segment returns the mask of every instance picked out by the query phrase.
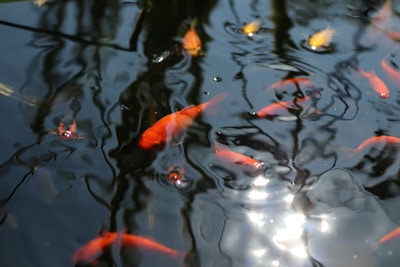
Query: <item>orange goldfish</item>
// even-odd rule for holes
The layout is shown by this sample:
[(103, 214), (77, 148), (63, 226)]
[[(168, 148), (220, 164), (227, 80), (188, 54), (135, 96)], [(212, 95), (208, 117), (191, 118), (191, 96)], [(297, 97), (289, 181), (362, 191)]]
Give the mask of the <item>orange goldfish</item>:
[(82, 139), (85, 137), (84, 136), (77, 134), (77, 128), (75, 119), (69, 115), (66, 115), (61, 121), (58, 126), (57, 130), (52, 130), (49, 132), (56, 135), (60, 138), (66, 140), (78, 139)]
[(79, 248), (74, 252), (71, 258), (72, 262), (76, 263), (83, 262), (90, 262), (94, 261), (96, 256), (102, 252), (106, 248), (110, 246), (114, 243), (123, 246), (121, 247), (132, 246), (141, 248), (155, 252), (159, 252), (163, 254), (168, 255), (179, 260), (183, 257), (183, 253), (179, 251), (170, 248), (166, 246), (148, 238), (124, 233), (107, 232), (102, 236), (96, 238), (90, 241)]
[(336, 32), (335, 30), (330, 28), (326, 28), (326, 29), (319, 31), (315, 33), (309, 38), (308, 43), (309, 47), (314, 50), (318, 49), (322, 47), (328, 47), (332, 39), (332, 38)]
[(392, 5), (391, 0), (386, 0), (386, 2), (384, 3), (376, 14), (372, 21), (372, 25), (378, 27), (379, 29), (383, 29), (386, 25), (390, 19), (392, 15)]
[(222, 161), (241, 165), (250, 166), (255, 170), (259, 170), (263, 167), (263, 163), (259, 161), (247, 156), (237, 152), (235, 152), (229, 149), (226, 145), (220, 144), (215, 143), (214, 146), (217, 157)]
[(385, 235), (381, 238), (380, 238), (378, 242), (379, 244), (379, 245), (387, 242), (393, 239), (400, 237), (400, 227), (397, 228)]
[(400, 143), (400, 139), (399, 137), (391, 136), (375, 136), (371, 137), (362, 142), (355, 150), (358, 152), (369, 146), (381, 143), (386, 143), (392, 145), (399, 143)]
[(169, 171), (167, 175), (167, 179), (172, 182), (173, 182), (178, 185), (182, 183), (183, 178), (184, 174), (184, 170), (182, 167), (174, 166), (170, 166), (168, 170)]
[(396, 71), (394, 68), (390, 67), (388, 63), (386, 62), (385, 58), (381, 60), (381, 65), (385, 72), (392, 81), (396, 84), (400, 82), (400, 72)]
[(389, 97), (390, 92), (386, 85), (376, 74), (373, 70), (368, 72), (358, 68), (358, 72), (365, 78), (367, 79), (373, 89), (381, 98), (385, 99)]
[(227, 94), (221, 94), (204, 103), (194, 106), (190, 106), (186, 108), (181, 110), (165, 116), (159, 120), (152, 126), (145, 131), (142, 135), (138, 143), (139, 147), (146, 149), (150, 149), (156, 146), (162, 146), (172, 141), (175, 137), (184, 132), (205, 109), (219, 102), (227, 96)]
[(201, 40), (199, 36), (195, 30), (194, 26), (192, 25), (186, 33), (183, 38), (182, 43), (183, 48), (191, 55), (194, 56), (199, 56), (201, 53), (202, 48), (202, 44)]
[(242, 30), (244, 34), (250, 37), (254, 35), (260, 28), (261, 23), (260, 22), (259, 20), (253, 20), (253, 21), (245, 25)]
[(259, 110), (256, 115), (261, 118), (262, 117), (277, 116), (279, 112), (284, 111), (288, 109), (299, 109), (299, 106), (297, 105), (297, 101), (304, 102), (308, 100), (312, 97), (312, 95), (310, 96), (300, 97), (290, 101), (277, 102), (267, 106)]
[(303, 77), (293, 77), (295, 78), (291, 78), (276, 82), (272, 84), (269, 88), (274, 90), (278, 88), (286, 86), (290, 84), (294, 84), (297, 86), (301, 84), (307, 87), (311, 86), (315, 86), (315, 85), (309, 78)]

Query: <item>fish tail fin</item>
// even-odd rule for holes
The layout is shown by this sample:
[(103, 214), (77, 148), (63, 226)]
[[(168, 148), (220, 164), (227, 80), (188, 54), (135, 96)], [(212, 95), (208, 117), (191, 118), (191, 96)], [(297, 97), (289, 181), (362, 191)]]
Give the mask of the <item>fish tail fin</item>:
[(339, 149), (345, 153), (347, 158), (351, 158), (355, 156), (356, 156), (357, 152), (358, 152), (357, 149), (352, 148), (348, 147), (342, 147)]
[[(220, 94), (214, 97), (208, 101), (202, 104), (201, 105), (201, 109), (203, 110), (212, 106), (214, 106), (218, 103), (225, 99), (225, 98), (230, 94), (226, 92), (221, 94)], [(216, 114), (215, 110), (209, 110), (208, 113), (212, 113)]]

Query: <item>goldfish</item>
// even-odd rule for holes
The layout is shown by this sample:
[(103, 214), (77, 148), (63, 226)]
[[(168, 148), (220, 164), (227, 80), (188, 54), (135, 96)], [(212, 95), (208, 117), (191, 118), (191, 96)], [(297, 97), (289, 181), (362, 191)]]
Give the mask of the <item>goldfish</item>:
[(259, 170), (263, 167), (263, 163), (257, 160), (237, 152), (235, 152), (229, 149), (226, 145), (220, 144), (215, 143), (214, 145), (216, 156), (222, 161), (241, 165), (250, 166), (255, 170)]
[(329, 47), (332, 38), (336, 32), (335, 30), (330, 28), (326, 28), (326, 29), (319, 31), (315, 33), (309, 38), (308, 43), (309, 47), (314, 50), (325, 47)]
[(372, 20), (372, 25), (380, 29), (383, 29), (386, 25), (390, 19), (392, 15), (392, 4), (391, 0), (386, 0), (386, 1), (381, 7), (378, 11), (375, 16)]
[(378, 93), (379, 97), (385, 99), (389, 97), (390, 92), (386, 85), (376, 74), (373, 70), (368, 72), (358, 68), (358, 72), (365, 78), (366, 78), (375, 92)]
[(173, 182), (178, 185), (180, 185), (182, 182), (184, 174), (184, 170), (182, 167), (174, 166), (170, 166), (168, 170), (169, 171), (167, 175), (167, 179), (172, 182)]
[(222, 94), (215, 97), (204, 103), (194, 106), (190, 106), (186, 108), (176, 112), (167, 115), (162, 118), (149, 128), (142, 134), (140, 139), (138, 143), (138, 146), (144, 149), (150, 149), (156, 146), (162, 146), (170, 142), (177, 136), (184, 132), (188, 127), (192, 125), (195, 119), (207, 108), (219, 102), (224, 99), (228, 95)]
[(400, 139), (399, 137), (391, 136), (375, 136), (371, 137), (362, 142), (355, 150), (358, 152), (364, 149), (369, 146), (381, 143), (386, 143), (392, 145), (397, 144), (395, 143), (400, 143)]
[(77, 127), (75, 119), (68, 114), (60, 121), (58, 128), (56, 129), (58, 130), (52, 130), (49, 132), (56, 135), (60, 138), (64, 140), (81, 139), (85, 138), (84, 137), (84, 136), (77, 134)]
[(127, 247), (132, 246), (142, 248), (150, 251), (157, 252), (167, 255), (179, 260), (183, 257), (183, 253), (179, 251), (170, 248), (149, 238), (123, 233), (110, 232), (106, 232), (101, 236), (93, 239), (79, 248), (72, 254), (71, 258), (72, 262), (76, 264), (80, 262), (90, 262), (94, 261), (96, 256), (102, 252), (106, 248), (114, 244), (119, 245), (123, 247)]
[(269, 88), (274, 90), (279, 88), (282, 87), (286, 86), (290, 84), (295, 84), (293, 85), (299, 86), (300, 84), (306, 86), (314, 86), (314, 84), (309, 78), (303, 77), (293, 77), (295, 78), (291, 78), (276, 82), (271, 85), (270, 86)]
[(253, 21), (245, 25), (242, 30), (244, 34), (250, 37), (252, 37), (260, 28), (261, 23), (260, 22), (259, 20), (253, 20)]
[(397, 84), (398, 83), (400, 82), (400, 72), (396, 71), (394, 68), (390, 67), (388, 63), (386, 61), (384, 57), (381, 61), (381, 65), (385, 72), (392, 81)]
[(193, 25), (191, 25), (191, 26), (184, 36), (182, 41), (182, 45), (185, 50), (191, 55), (194, 56), (198, 56), (201, 54), (202, 46), (202, 42)]
[(269, 105), (259, 110), (256, 114), (259, 117), (277, 116), (281, 111), (285, 111), (288, 109), (299, 109), (299, 107), (297, 103), (298, 101), (303, 102), (307, 101), (308, 100), (312, 97), (312, 95), (310, 96), (306, 96), (298, 98), (293, 99), (295, 100), (278, 102)]
[(379, 239), (378, 243), (381, 244), (385, 243), (393, 239), (400, 237), (400, 227), (397, 228), (385, 235), (381, 238)]

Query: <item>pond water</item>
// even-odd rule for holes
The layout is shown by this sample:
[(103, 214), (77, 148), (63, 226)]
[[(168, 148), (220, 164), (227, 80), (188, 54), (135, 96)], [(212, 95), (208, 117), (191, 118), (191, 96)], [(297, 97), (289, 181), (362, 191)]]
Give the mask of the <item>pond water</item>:
[[(395, 237), (385, 243), (379, 240), (400, 225), (399, 199), (400, 149), (396, 137), (400, 137), (400, 97), (398, 83), (399, 47), (397, 41), (400, 3), (393, 1), (389, 9), (383, 8), (385, 1), (321, 1), (285, 0), (255, 1), (232, 0), (66, 1), (52, 0), (39, 7), (30, 1), (0, 1), (0, 67), (1, 119), (4, 127), (1, 132), (0, 199), (0, 258), (3, 266), (288, 266), (397, 266), (400, 256), (400, 239)], [(163, 145), (149, 148), (139, 146), (142, 134), (164, 116), (205, 102), (212, 103)], [(182, 38), (192, 25), (203, 43), (200, 56), (192, 56), (182, 48)], [(330, 44), (320, 50), (312, 50), (306, 41), (316, 32), (327, 28), (336, 30)], [(125, 246), (124, 235), (150, 239), (179, 252), (177, 256), (137, 241), (133, 246)], [(387, 86), (390, 97), (380, 97), (377, 82), (368, 82), (372, 69)], [(262, 107), (285, 102), (290, 103), (270, 116), (256, 116)], [(105, 240), (108, 232), (119, 232), (113, 244), (84, 247), (93, 239)], [(244, 35), (241, 28), (253, 21), (260, 22), (260, 29), (251, 36)], [(394, 137), (386, 142), (370, 138), (381, 135)], [(81, 247), (90, 255), (75, 254)], [(392, 73), (381, 65), (382, 60), (388, 64)], [(216, 148), (229, 151), (218, 155)], [(245, 164), (257, 160), (257, 167)], [(297, 78), (284, 84), (280, 81)], [(178, 117), (181, 123), (188, 117)]]

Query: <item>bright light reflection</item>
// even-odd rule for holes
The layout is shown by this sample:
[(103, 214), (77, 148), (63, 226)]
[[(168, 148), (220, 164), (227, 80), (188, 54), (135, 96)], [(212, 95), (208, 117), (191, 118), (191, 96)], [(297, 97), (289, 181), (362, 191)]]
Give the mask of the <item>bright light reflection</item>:
[(278, 267), (280, 264), (278, 260), (274, 260), (270, 263), (273, 265), (271, 266)]
[(259, 175), (261, 176), (257, 176), (253, 181), (253, 185), (258, 186), (264, 186), (268, 184), (269, 183), (269, 179), (266, 178), (266, 177)]
[(249, 199), (254, 200), (263, 200), (267, 198), (268, 196), (269, 195), (265, 192), (257, 191), (250, 191), (248, 195)]
[(255, 256), (259, 258), (261, 258), (266, 252), (266, 250), (264, 249), (258, 249), (260, 250), (256, 250), (252, 251)]

